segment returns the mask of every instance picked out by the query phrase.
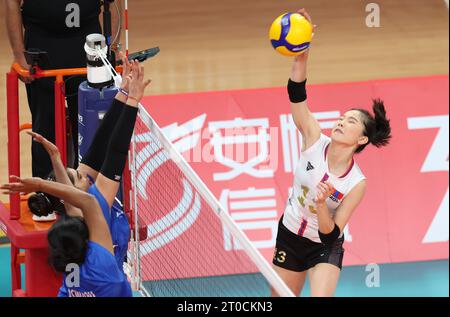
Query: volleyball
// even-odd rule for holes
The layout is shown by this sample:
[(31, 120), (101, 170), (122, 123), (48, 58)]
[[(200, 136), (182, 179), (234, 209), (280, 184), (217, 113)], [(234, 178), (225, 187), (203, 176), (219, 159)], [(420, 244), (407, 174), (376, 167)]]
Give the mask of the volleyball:
[(281, 15), (275, 19), (270, 28), (269, 33), (269, 38), (274, 49), (279, 53), (285, 56), (298, 56), (308, 49), (313, 35), (313, 28), (310, 22), (305, 17), (298, 13), (289, 13), (289, 12)]

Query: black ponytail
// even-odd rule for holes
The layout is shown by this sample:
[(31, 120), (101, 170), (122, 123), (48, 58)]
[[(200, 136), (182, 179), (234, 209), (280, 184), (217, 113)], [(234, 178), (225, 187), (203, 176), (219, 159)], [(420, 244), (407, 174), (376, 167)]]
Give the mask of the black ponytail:
[(390, 120), (386, 116), (386, 112), (384, 104), (381, 99), (374, 99), (372, 107), (374, 113), (373, 117), (366, 109), (353, 109), (361, 112), (364, 116), (363, 123), (365, 127), (363, 134), (369, 138), (369, 142), (358, 147), (355, 152), (360, 153), (369, 143), (379, 148), (388, 144), (391, 138), (391, 133)]
[[(66, 210), (63, 202), (59, 198), (49, 194), (41, 192), (37, 192), (37, 193), (30, 195), (27, 200), (29, 209), (33, 214), (40, 217), (43, 216), (47, 216), (55, 212), (60, 215), (65, 214)], [(56, 182), (54, 171), (51, 171), (45, 180)], [(69, 173), (67, 173), (72, 184), (74, 184), (73, 176)]]

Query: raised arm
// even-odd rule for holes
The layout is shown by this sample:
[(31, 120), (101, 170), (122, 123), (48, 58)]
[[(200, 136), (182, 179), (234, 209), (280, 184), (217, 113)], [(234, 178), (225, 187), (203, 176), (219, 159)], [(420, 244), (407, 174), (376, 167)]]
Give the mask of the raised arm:
[[(319, 139), (321, 131), (319, 124), (310, 111), (307, 104), (306, 97), (306, 90), (305, 86), (306, 82), (307, 64), (309, 50), (300, 55), (295, 57), (291, 72), (290, 78), (288, 84), (288, 92), (291, 103), (291, 111), (294, 123), (302, 135), (302, 151), (307, 149)], [(306, 11), (303, 9), (297, 12), (301, 14), (312, 24), (311, 19)]]
[(144, 80), (144, 67), (135, 60), (132, 64), (132, 72), (130, 76), (129, 93), (126, 104), (111, 135), (107, 150), (105, 159), (99, 174), (96, 180), (96, 185), (98, 189), (102, 194), (109, 205), (112, 206), (119, 187), (122, 174), (124, 169), (130, 143), (133, 132), (138, 110), (138, 105), (144, 93), (145, 87), (150, 84), (151, 80)]
[(84, 219), (89, 231), (89, 239), (101, 245), (114, 255), (112, 240), (108, 225), (107, 224), (100, 207), (95, 197), (85, 192), (78, 189), (71, 185), (67, 185), (50, 181), (43, 180), (40, 178), (26, 178), (22, 179), (16, 176), (11, 176), (12, 183), (1, 185), (0, 189), (5, 190), (4, 194), (27, 193), (39, 191), (44, 192), (57, 197), (80, 209), (82, 212)]
[[(41, 135), (35, 132), (27, 131), (27, 135), (28, 134), (33, 137), (34, 141), (39, 143), (42, 145), (49, 155), (52, 165), (56, 180), (59, 183), (71, 186), (73, 185), (68, 176), (65, 168), (63, 164), (61, 159), (59, 150), (56, 146)], [(73, 216), (81, 216), (82, 214), (81, 210), (72, 205), (66, 200), (64, 206), (68, 215)]]

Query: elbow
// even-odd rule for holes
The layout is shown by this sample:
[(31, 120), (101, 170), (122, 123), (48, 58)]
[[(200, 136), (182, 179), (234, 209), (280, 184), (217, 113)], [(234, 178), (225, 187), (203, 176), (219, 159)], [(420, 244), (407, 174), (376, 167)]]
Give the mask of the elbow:
[(341, 231), (339, 227), (335, 224), (334, 223), (334, 227), (329, 233), (325, 234), (319, 231), (318, 231), (321, 242), (327, 246), (331, 246), (339, 237), (341, 233)]

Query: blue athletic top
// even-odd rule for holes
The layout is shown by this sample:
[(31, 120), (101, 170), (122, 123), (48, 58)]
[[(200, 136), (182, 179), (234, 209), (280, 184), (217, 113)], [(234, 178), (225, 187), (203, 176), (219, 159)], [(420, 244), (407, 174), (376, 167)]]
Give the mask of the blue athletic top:
[[(74, 277), (75, 270), (68, 275), (63, 273), (63, 284), (59, 290), (58, 297), (132, 297), (132, 293), (130, 285), (124, 273), (118, 268), (115, 257), (106, 249), (93, 241), (89, 241), (85, 261), (79, 268), (79, 280)], [(74, 284), (78, 281), (78, 285), (68, 286), (68, 284)]]
[(128, 220), (125, 214), (120, 206), (115, 202), (111, 208), (110, 208), (104, 197), (98, 189), (94, 183), (89, 189), (88, 193), (92, 194), (97, 200), (102, 210), (103, 214), (110, 229), (110, 231), (114, 248), (115, 257), (118, 264), (119, 269), (123, 272), (123, 263), (127, 254), (128, 244), (130, 237), (130, 228)]

